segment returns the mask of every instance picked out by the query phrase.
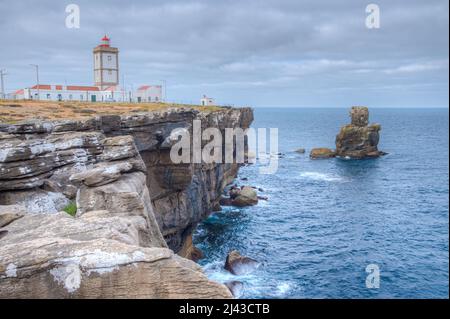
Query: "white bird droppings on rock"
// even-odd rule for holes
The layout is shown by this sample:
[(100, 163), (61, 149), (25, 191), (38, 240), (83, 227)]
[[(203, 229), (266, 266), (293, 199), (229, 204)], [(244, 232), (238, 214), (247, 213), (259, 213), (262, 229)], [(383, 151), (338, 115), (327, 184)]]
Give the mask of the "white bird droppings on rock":
[(17, 267), (14, 263), (10, 263), (7, 267), (5, 272), (6, 276), (7, 277), (11, 278), (12, 277), (17, 277)]
[(56, 282), (64, 286), (64, 287), (69, 293), (73, 293), (75, 291), (80, 288), (81, 282), (82, 274), (78, 264), (73, 263), (66, 265), (57, 267), (50, 270), (50, 273), (53, 277)]

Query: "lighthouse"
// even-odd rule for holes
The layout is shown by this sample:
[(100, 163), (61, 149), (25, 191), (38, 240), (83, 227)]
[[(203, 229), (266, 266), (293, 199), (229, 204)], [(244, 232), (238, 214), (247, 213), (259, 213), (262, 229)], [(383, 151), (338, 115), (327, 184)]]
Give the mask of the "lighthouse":
[(106, 35), (101, 39), (101, 43), (93, 49), (94, 61), (94, 78), (95, 86), (97, 86), (102, 90), (108, 87), (115, 86), (119, 84), (119, 67), (118, 56), (119, 50), (110, 46), (110, 38)]

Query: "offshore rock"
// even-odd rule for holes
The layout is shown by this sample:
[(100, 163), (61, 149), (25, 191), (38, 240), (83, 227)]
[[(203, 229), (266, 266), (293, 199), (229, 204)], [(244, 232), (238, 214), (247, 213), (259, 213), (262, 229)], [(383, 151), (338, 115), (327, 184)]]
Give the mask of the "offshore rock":
[(378, 124), (369, 124), (369, 112), (367, 107), (353, 107), (350, 111), (351, 120), (351, 124), (342, 127), (339, 133), (336, 137), (336, 156), (347, 158), (360, 159), (378, 157), (387, 153), (379, 151), (377, 147), (379, 142), (379, 132), (382, 127)]
[(310, 158), (315, 159), (324, 159), (331, 158), (335, 157), (336, 153), (332, 150), (328, 148), (315, 148), (311, 150), (310, 154)]
[(236, 250), (232, 250), (227, 256), (225, 264), (225, 269), (235, 275), (243, 275), (248, 274), (255, 270), (259, 265), (257, 261), (251, 258), (242, 255)]

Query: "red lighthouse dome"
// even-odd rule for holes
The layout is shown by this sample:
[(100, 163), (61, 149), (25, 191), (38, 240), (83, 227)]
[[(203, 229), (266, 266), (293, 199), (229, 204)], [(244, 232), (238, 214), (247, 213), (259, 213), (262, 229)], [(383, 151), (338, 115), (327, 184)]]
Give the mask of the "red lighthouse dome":
[(100, 46), (105, 47), (109, 47), (110, 43), (110, 37), (109, 39), (107, 35), (106, 35), (101, 39), (102, 43)]

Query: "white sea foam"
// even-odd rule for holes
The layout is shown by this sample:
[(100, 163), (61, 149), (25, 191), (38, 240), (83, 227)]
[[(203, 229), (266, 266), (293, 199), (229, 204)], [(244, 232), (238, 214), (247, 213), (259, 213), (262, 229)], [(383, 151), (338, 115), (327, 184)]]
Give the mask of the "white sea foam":
[(339, 176), (332, 174), (328, 174), (316, 172), (304, 172), (300, 174), (301, 177), (317, 181), (336, 182), (343, 182), (346, 180), (345, 179)]
[(292, 290), (293, 286), (291, 283), (287, 282), (282, 282), (277, 285), (276, 295), (280, 297), (284, 297), (285, 296)]

